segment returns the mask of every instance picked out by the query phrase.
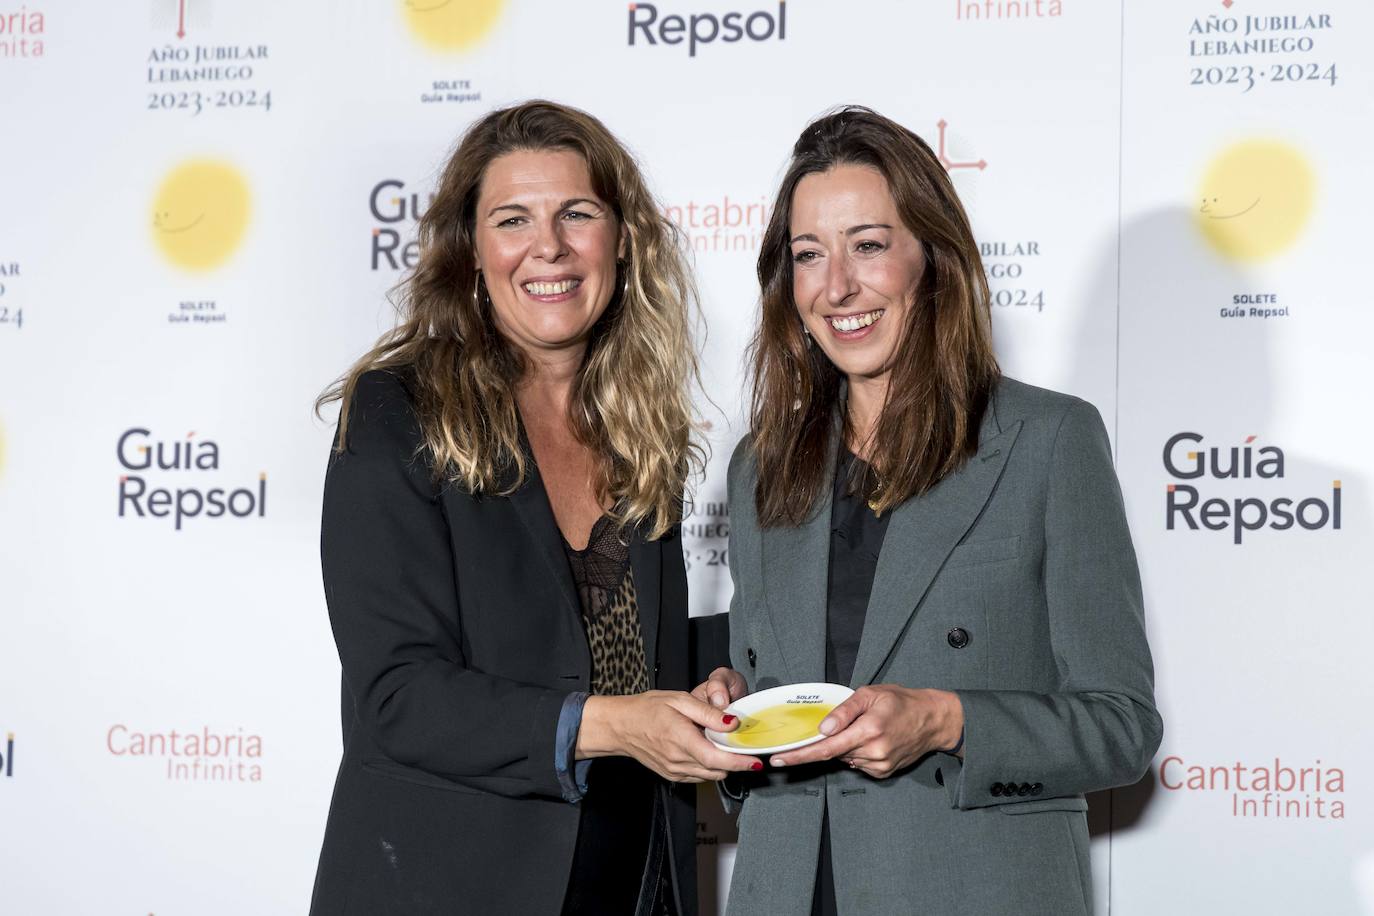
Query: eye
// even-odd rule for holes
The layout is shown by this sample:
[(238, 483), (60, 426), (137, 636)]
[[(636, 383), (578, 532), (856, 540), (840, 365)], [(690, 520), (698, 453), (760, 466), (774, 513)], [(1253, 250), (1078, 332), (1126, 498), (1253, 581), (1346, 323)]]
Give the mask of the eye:
[(862, 253), (871, 254), (879, 252), (883, 250), (884, 246), (880, 243), (870, 240), (866, 240), (859, 242), (856, 246), (856, 250)]
[(816, 259), (818, 255), (815, 251), (809, 250), (804, 250), (793, 254), (793, 260), (795, 263), (804, 264), (810, 263)]
[(511, 228), (523, 222), (525, 217), (519, 216), (512, 216), (499, 222), (497, 225), (498, 228)]
[(593, 215), (583, 211), (571, 210), (564, 213), (564, 218), (570, 221), (585, 221), (593, 219)]

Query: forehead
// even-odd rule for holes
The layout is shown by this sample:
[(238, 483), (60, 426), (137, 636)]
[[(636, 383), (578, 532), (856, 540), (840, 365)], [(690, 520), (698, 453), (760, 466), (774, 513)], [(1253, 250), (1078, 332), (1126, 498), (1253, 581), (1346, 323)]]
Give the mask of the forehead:
[(808, 174), (799, 181), (792, 195), (791, 221), (794, 232), (821, 227), (843, 228), (864, 223), (884, 223), (895, 226), (899, 224), (895, 206), (885, 177), (871, 166), (843, 164), (822, 172)]
[(579, 153), (568, 150), (518, 150), (497, 157), (486, 167), (478, 199), (487, 202), (496, 198), (523, 197), (547, 195), (562, 198), (575, 197), (594, 197), (590, 173), (586, 162)]

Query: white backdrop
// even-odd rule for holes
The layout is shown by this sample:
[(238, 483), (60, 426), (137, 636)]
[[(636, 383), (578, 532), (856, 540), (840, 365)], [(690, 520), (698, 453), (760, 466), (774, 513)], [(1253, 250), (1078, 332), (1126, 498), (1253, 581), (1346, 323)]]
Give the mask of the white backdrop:
[[(709, 332), (704, 357), (713, 458), (686, 533), (694, 614), (727, 608), (725, 463), (741, 429), (741, 355), (758, 307), (752, 268), (770, 195), (800, 127), (833, 104), (859, 101), (905, 123), (941, 150), (973, 218), (995, 291), (995, 334), (1008, 374), (1092, 399), (1109, 423), (1144, 576), (1166, 739), (1145, 782), (1091, 800), (1098, 910), (1105, 913), (1374, 913), (1373, 744), (1367, 717), (1374, 621), (1363, 578), (1371, 553), (1367, 348), (1372, 331), (1362, 242), (1374, 196), (1367, 160), (1374, 103), (1366, 43), (1374, 13), (1364, 0), (1301, 4), (1270, 0), (666, 0), (628, 5), (622, 0), (300, 0), (0, 0), (0, 676), (0, 895), (13, 913), (172, 915), (305, 912), (339, 750), (338, 669), (318, 580), (317, 514), (331, 427), (311, 418), (312, 399), (392, 320), (383, 294), (402, 277), (413, 231), (446, 153), (467, 123), (499, 104), (544, 95), (593, 111), (637, 153), (666, 209), (691, 238)], [(704, 804), (700, 835), (706, 907), (727, 885), (733, 838), (727, 820)]]

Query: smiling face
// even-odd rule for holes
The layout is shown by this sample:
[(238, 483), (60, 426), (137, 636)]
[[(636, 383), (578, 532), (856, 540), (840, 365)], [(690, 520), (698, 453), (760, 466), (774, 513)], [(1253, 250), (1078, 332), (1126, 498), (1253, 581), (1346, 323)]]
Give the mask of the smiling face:
[(1250, 140), (1236, 144), (1223, 152), (1208, 168), (1202, 182), (1202, 201), (1195, 217), (1204, 236), (1222, 255), (1241, 261), (1261, 261), (1280, 254), (1298, 239), (1307, 223), (1314, 205), (1315, 181), (1312, 170), (1299, 150), (1276, 141)]
[(845, 164), (804, 177), (797, 185), (791, 203), (792, 292), (802, 323), (830, 360), (853, 384), (861, 380), (882, 380), (888, 374), (926, 263), (920, 243), (902, 222), (884, 176), (872, 167)]
[(533, 359), (552, 357), (560, 351), (585, 348), (591, 330), (604, 313), (616, 289), (616, 260), (623, 232), (613, 210), (594, 193), (586, 161), (574, 151), (515, 151), (495, 159), (487, 167), (480, 190), (475, 219), (476, 257), (492, 306), (496, 327), (509, 340)]
[(226, 261), (244, 237), (249, 219), (250, 196), (247, 184), (239, 173), (227, 164), (213, 161), (193, 160), (180, 165), (166, 177), (156, 194), (153, 206), (153, 233), (156, 244), (167, 258), (180, 267), (195, 271), (212, 269)]

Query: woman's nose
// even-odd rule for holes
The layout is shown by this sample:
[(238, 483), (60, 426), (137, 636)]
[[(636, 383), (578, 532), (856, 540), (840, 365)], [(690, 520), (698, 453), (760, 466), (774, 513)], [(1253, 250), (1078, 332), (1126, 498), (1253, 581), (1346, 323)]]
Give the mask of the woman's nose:
[(567, 247), (561, 233), (559, 224), (555, 221), (540, 224), (532, 250), (535, 256), (547, 261), (556, 261), (566, 253)]
[(858, 291), (851, 264), (847, 258), (832, 258), (828, 263), (827, 285), (826, 289), (828, 302), (833, 306), (839, 306)]

